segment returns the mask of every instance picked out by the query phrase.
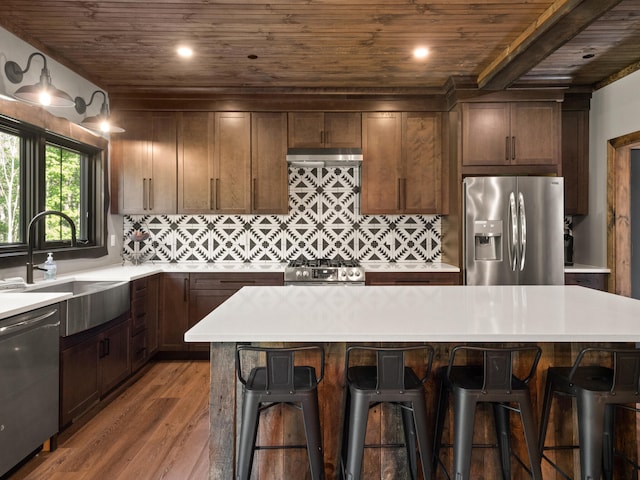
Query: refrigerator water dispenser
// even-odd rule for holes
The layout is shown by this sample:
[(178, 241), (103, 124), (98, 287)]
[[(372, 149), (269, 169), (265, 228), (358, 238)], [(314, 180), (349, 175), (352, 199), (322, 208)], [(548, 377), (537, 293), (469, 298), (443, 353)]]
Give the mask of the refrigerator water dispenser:
[(474, 245), (475, 260), (486, 261), (502, 261), (502, 220), (480, 220), (474, 222), (474, 231), (475, 247)]

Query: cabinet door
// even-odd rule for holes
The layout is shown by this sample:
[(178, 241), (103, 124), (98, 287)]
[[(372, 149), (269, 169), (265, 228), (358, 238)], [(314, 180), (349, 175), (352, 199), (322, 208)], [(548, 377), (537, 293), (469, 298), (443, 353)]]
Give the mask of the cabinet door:
[(179, 114), (178, 121), (178, 213), (194, 214), (199, 213), (211, 213), (214, 207), (213, 194), (214, 170), (213, 166), (214, 134), (214, 114), (210, 112), (184, 112)]
[(401, 210), (406, 213), (418, 214), (431, 213), (442, 213), (442, 185), (445, 180), (442, 176), (442, 117), (440, 113), (402, 113), (402, 127), (402, 155), (401, 204)]
[(511, 162), (508, 153), (508, 148), (510, 144), (510, 108), (509, 103), (467, 103), (462, 105), (462, 155), (463, 165), (507, 165)]
[(113, 176), (117, 179), (117, 205), (112, 202), (112, 212), (125, 214), (136, 213), (144, 213), (147, 206), (146, 192), (147, 188), (147, 181), (150, 176), (149, 151), (150, 145), (149, 126), (151, 122), (151, 113), (133, 112), (122, 118), (122, 124), (126, 131), (113, 137), (112, 144), (112, 168), (117, 169), (117, 175)]
[(565, 179), (565, 215), (586, 215), (588, 211), (588, 186), (589, 174), (588, 170), (589, 156), (588, 120), (589, 116), (588, 110), (562, 111), (562, 174)]
[(333, 113), (324, 113), (324, 146), (334, 148), (360, 148), (362, 143), (362, 134), (361, 132), (362, 118), (360, 113), (350, 113), (337, 112)]
[(362, 134), (363, 150), (361, 208), (362, 214), (390, 214), (397, 213), (400, 208), (399, 196), (400, 192), (400, 169), (402, 140), (401, 135), (401, 114), (394, 112), (363, 113), (362, 122)]
[(320, 148), (324, 147), (324, 113), (320, 112), (292, 112), (288, 114), (288, 147), (293, 148)]
[(60, 425), (64, 426), (72, 421), (98, 402), (100, 397), (100, 387), (98, 381), (98, 342), (94, 336), (83, 342), (62, 350), (61, 355), (61, 361), (60, 420)]
[(247, 112), (217, 112), (215, 116), (214, 176), (214, 209), (219, 213), (250, 213), (251, 150), (250, 146), (251, 136), (251, 114)]
[(286, 161), (287, 141), (287, 115), (283, 113), (252, 113), (251, 165), (252, 177), (252, 212), (260, 214), (288, 214), (288, 174)]
[(131, 370), (130, 351), (130, 336), (129, 321), (127, 320), (111, 328), (103, 333), (99, 341), (100, 370), (101, 388), (102, 397), (114, 387), (129, 376)]
[(159, 303), (160, 275), (152, 275), (154, 276), (148, 277), (146, 303), (146, 342), (147, 354), (149, 357), (155, 353), (158, 349), (159, 325)]
[(114, 138), (114, 166), (117, 170), (118, 186), (118, 203), (116, 212), (123, 214), (164, 213), (176, 213), (176, 117), (174, 113), (154, 112), (155, 113), (135, 112), (123, 117), (123, 124), (126, 131)]
[(512, 138), (510, 152), (511, 158), (514, 163), (524, 165), (550, 165), (559, 164), (561, 157), (561, 108), (559, 102), (513, 102), (511, 106), (511, 134)]
[(189, 302), (189, 273), (163, 273), (161, 283), (159, 329), (159, 349), (166, 351), (170, 350), (177, 351), (183, 351), (187, 349), (183, 338), (188, 326)]
[(152, 121), (151, 156), (152, 171), (148, 183), (148, 211), (156, 213), (175, 213), (177, 209), (177, 125), (176, 113), (154, 113)]

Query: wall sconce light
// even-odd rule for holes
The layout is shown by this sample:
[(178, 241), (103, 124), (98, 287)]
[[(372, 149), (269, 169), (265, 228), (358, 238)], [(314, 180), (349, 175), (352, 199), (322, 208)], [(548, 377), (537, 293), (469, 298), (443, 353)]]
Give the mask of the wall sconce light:
[(79, 124), (89, 129), (105, 132), (116, 133), (121, 133), (125, 131), (124, 129), (110, 123), (110, 113), (106, 95), (103, 91), (97, 90), (92, 93), (89, 103), (86, 103), (84, 99), (80, 97), (75, 97), (75, 109), (79, 114), (83, 114), (86, 112), (86, 108), (92, 103), (96, 94), (99, 93), (103, 95), (104, 98), (99, 115), (87, 117)]
[(40, 81), (33, 85), (20, 87), (14, 94), (15, 97), (30, 103), (46, 106), (65, 107), (70, 107), (75, 105), (74, 100), (65, 92), (56, 88), (52, 85), (49, 71), (47, 67), (47, 61), (44, 55), (37, 51), (29, 56), (26, 68), (23, 71), (16, 62), (8, 61), (5, 64), (5, 73), (10, 82), (17, 84), (23, 81), (23, 74), (29, 70), (32, 58), (37, 55), (42, 57), (44, 62), (44, 66), (41, 72)]

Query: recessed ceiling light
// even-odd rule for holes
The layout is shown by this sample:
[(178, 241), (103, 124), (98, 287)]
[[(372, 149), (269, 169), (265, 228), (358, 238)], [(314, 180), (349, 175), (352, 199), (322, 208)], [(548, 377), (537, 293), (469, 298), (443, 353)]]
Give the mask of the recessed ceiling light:
[(427, 48), (423, 47), (419, 47), (415, 49), (414, 48), (413, 54), (415, 59), (422, 59), (426, 58), (429, 54), (429, 50)]
[(187, 58), (191, 57), (193, 55), (193, 51), (190, 47), (184, 46), (180, 46), (182, 47), (178, 47), (177, 52), (180, 57)]

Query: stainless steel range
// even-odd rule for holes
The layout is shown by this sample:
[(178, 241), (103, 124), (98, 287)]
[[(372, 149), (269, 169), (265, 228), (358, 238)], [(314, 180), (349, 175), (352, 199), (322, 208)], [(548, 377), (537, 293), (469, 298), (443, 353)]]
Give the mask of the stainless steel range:
[(339, 257), (332, 259), (322, 259), (310, 260), (302, 257), (295, 260), (291, 261), (285, 269), (284, 278), (285, 285), (335, 285), (339, 284), (352, 285), (364, 285), (365, 279), (365, 275), (364, 268), (360, 266), (358, 262), (353, 260), (345, 260)]

